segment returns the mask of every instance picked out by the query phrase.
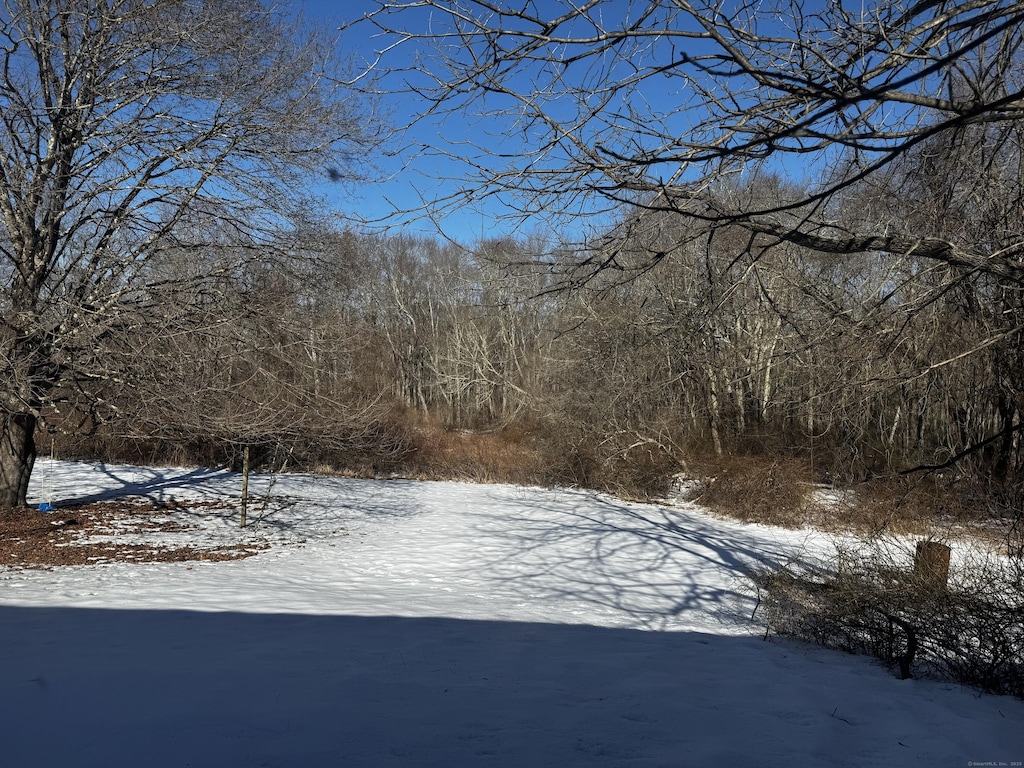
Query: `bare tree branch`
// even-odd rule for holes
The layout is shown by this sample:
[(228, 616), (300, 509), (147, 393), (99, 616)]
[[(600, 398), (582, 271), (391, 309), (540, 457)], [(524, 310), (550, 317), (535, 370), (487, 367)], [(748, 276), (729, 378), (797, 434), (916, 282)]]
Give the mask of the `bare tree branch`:
[[(0, 299), (0, 410), (5, 414), (0, 457), (0, 506), (23, 505), (33, 452), (31, 433), (54, 391), (87, 393), (87, 383), (118, 377), (106, 367), (97, 345), (146, 321), (144, 305), (170, 290), (158, 273), (163, 255), (188, 253), (195, 266), (173, 279), (200, 282), (232, 264), (201, 256), (192, 237), (220, 232), (225, 242), (249, 245), (256, 253), (301, 205), (308, 179), (329, 167), (344, 168), (346, 179), (357, 178), (376, 131), (371, 102), (348, 91), (333, 63), (334, 41), (255, 1), (203, 2), (124, 0), (7, 0), (0, 7), (0, 272), (6, 285)], [(5, 430), (15, 421), (31, 426), (15, 440)]]
[[(878, 2), (853, 11), (840, 2), (643, 0), (505, 4), (476, 0), (380, 1), (378, 9), (356, 24), (371, 29), (391, 53), (403, 47), (416, 49), (415, 68), (395, 67), (388, 75), (407, 92), (425, 100), (421, 118), (441, 124), (439, 141), (419, 150), (462, 162), (466, 175), (458, 191), (431, 201), (433, 214), (496, 195), (521, 219), (546, 216), (565, 221), (589, 214), (605, 220), (626, 208), (677, 210), (691, 216), (717, 199), (716, 189), (727, 177), (746, 178), (765, 170), (788, 175), (803, 191), (780, 207), (749, 203), (743, 210), (704, 209), (710, 223), (726, 221), (836, 254), (875, 249), (962, 265), (1020, 283), (1020, 248), (966, 250), (923, 230), (901, 238), (870, 230), (847, 236), (822, 228), (830, 224), (829, 206), (837, 193), (882, 170), (930, 138), (967, 125), (992, 125), (1024, 119), (1024, 3), (1001, 0)], [(445, 122), (469, 118), (488, 132), (476, 139), (445, 135)]]

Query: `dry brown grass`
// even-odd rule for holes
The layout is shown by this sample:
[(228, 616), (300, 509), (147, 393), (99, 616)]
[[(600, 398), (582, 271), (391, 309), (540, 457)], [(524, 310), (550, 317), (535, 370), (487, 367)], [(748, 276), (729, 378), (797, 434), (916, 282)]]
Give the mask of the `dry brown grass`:
[(518, 430), (475, 431), (467, 430), (450, 430), (433, 420), (423, 420), (413, 428), (412, 437), (413, 449), (409, 455), (408, 473), (418, 478), (436, 480), (451, 479), (490, 483), (499, 482), (530, 484), (541, 482), (543, 475), (543, 461), (531, 445), (527, 435)]
[(658, 446), (634, 445), (621, 448), (571, 427), (525, 421), (490, 430), (452, 430), (434, 419), (416, 417), (410, 431), (412, 448), (407, 456), (403, 474), (424, 479), (455, 479), (482, 482), (588, 487), (605, 491), (627, 498), (645, 500), (664, 498), (680, 462)]
[(946, 539), (973, 538), (996, 548), (1005, 547), (1006, 538), (1013, 521), (1010, 516), (1002, 515), (990, 503), (992, 494), (979, 492), (970, 486), (928, 476), (898, 476), (877, 479), (857, 485), (848, 491), (849, 502), (833, 510), (822, 510), (813, 523), (824, 530), (850, 532), (871, 537), (891, 534)]
[(939, 487), (937, 483), (924, 478), (897, 477), (880, 479), (862, 484), (856, 491), (857, 501), (849, 522), (856, 531), (872, 534), (880, 534), (886, 532), (897, 534), (927, 534), (935, 524), (961, 519), (967, 511), (956, 493)]
[(850, 488), (836, 489), (830, 501), (817, 492), (828, 489), (818, 483), (809, 465), (799, 459), (766, 455), (741, 455), (690, 461), (690, 465), (703, 479), (704, 490), (693, 499), (715, 514), (744, 521), (795, 528), (810, 527), (833, 533), (850, 533), (872, 537), (891, 534), (950, 539), (969, 537), (1005, 551), (1011, 548), (1007, 543), (1015, 522), (1020, 528), (1020, 517), (1016, 506), (997, 505), (991, 492), (947, 479), (928, 476), (890, 476), (860, 483)]

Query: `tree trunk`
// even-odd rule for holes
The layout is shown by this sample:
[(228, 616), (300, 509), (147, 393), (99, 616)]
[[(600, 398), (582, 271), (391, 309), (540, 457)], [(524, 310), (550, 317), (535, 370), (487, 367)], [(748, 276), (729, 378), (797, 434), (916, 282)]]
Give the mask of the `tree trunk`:
[(34, 436), (37, 419), (32, 413), (14, 413), (5, 415), (0, 433), (0, 508), (22, 508), (27, 506), (27, 491), (36, 455)]

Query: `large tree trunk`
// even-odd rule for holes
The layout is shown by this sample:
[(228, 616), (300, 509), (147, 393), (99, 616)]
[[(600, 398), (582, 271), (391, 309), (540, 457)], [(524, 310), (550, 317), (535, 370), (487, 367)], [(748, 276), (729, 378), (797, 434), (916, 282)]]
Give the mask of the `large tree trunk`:
[(36, 455), (34, 436), (37, 419), (32, 413), (10, 413), (5, 415), (0, 433), (0, 508), (22, 508), (27, 506), (27, 491)]

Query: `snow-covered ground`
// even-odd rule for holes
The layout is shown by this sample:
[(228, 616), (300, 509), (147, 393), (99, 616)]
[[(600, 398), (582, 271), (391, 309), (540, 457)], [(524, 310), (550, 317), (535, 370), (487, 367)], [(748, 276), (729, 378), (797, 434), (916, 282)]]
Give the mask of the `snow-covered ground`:
[[(223, 510), (199, 505), (188, 516), (201, 530), (147, 535), (172, 544), (267, 541), (269, 550), (240, 561), (73, 566), (49, 570), (0, 569), (0, 766), (499, 766), (506, 768), (553, 766), (953, 766), (1014, 764), (1024, 760), (1024, 702), (930, 681), (901, 681), (872, 661), (780, 640), (762, 641), (763, 629), (749, 619), (756, 603), (744, 569), (825, 544), (807, 534), (716, 520), (695, 508), (632, 504), (591, 493), (502, 486), (288, 476), (276, 479), (269, 504), (254, 500), (245, 532)], [(221, 472), (47, 462), (37, 470), (34, 498), (62, 503), (127, 495), (188, 502), (238, 496), (239, 477)], [(271, 480), (263, 476), (252, 485), (258, 495)]]

